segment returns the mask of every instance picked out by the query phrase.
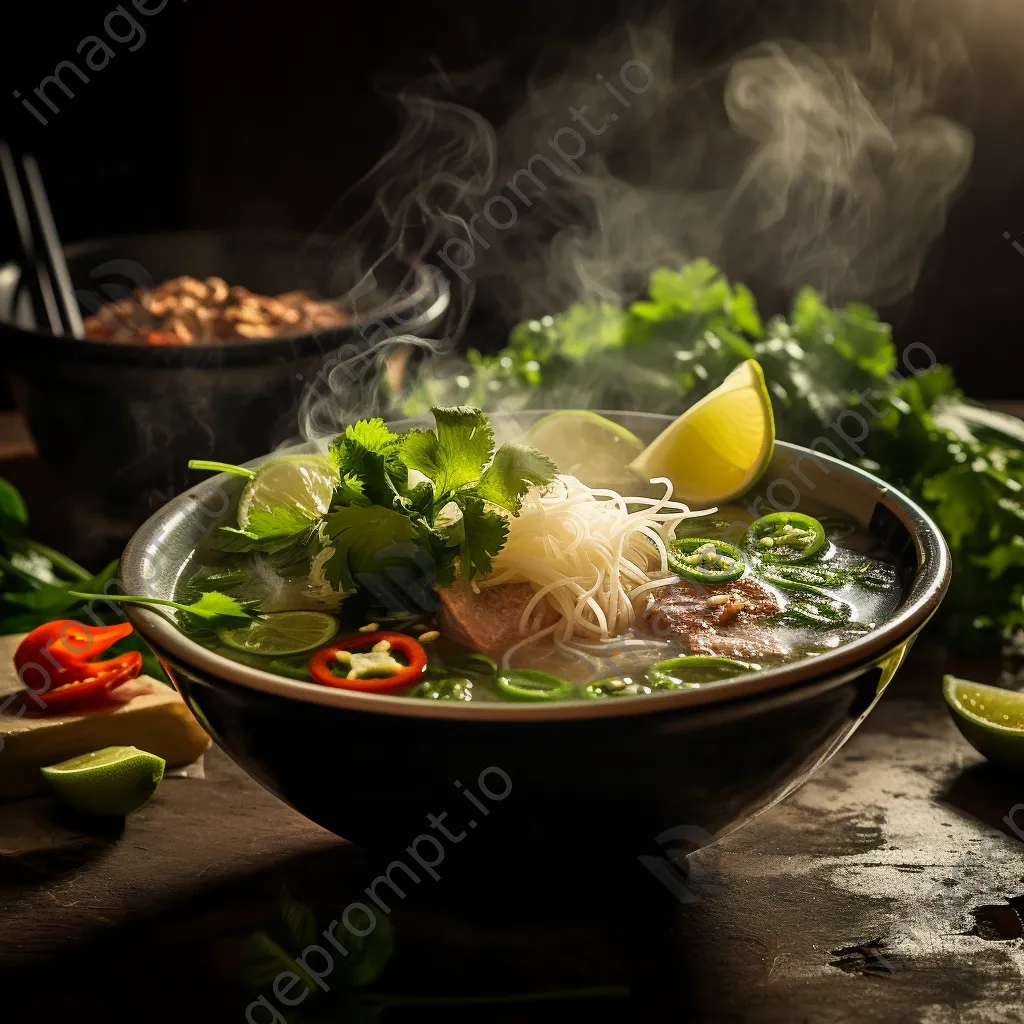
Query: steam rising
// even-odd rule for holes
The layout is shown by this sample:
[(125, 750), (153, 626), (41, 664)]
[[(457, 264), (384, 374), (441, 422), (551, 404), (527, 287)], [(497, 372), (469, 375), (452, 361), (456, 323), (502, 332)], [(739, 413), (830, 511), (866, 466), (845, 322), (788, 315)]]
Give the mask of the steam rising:
[[(346, 225), (336, 250), (335, 280), (408, 287), (422, 264), (434, 265), (451, 284), (453, 301), (440, 333), (449, 347), (460, 341), (473, 307), (490, 310), (506, 325), (562, 309), (574, 300), (630, 301), (653, 267), (708, 256), (734, 277), (780, 296), (812, 284), (835, 303), (857, 300), (887, 305), (910, 293), (972, 159), (972, 136), (938, 110), (949, 84), (958, 84), (966, 62), (960, 41), (917, 18), (916, 3), (891, 3), (888, 18), (843, 33), (844, 45), (814, 46), (784, 40), (760, 44), (709, 70), (685, 63), (667, 17), (616, 31), (584, 52), (547, 60), (526, 87), (519, 106), (497, 128), (472, 108), (497, 76), (494, 67), (460, 80), (439, 76), (398, 96), (404, 120), (398, 142), (354, 192), (343, 200), (327, 228)], [(308, 438), (387, 404), (379, 393), (357, 396), (349, 378), (330, 373), (329, 388), (306, 402), (301, 426)]]

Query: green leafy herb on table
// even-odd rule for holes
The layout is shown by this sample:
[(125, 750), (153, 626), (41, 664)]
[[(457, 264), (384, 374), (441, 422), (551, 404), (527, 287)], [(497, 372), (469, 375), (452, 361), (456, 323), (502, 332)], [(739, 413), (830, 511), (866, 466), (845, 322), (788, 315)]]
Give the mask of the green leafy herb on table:
[(934, 516), (954, 552), (954, 582), (941, 614), (943, 634), (961, 648), (998, 646), (1001, 631), (1024, 628), (1024, 423), (965, 400), (949, 368), (929, 365), (928, 351), (915, 345), (901, 366), (890, 330), (870, 307), (856, 304), (832, 310), (812, 288), (798, 293), (789, 314), (763, 322), (748, 288), (730, 283), (712, 263), (702, 259), (678, 269), (660, 268), (651, 275), (648, 297), (623, 308), (605, 304), (577, 304), (561, 314), (521, 323), (511, 331), (508, 345), (493, 357), (470, 351), (467, 365), (448, 367), (442, 376), (430, 362), (409, 389), (405, 412), (418, 415), (429, 404), (471, 403), (512, 409), (579, 407), (633, 409), (676, 415), (715, 388), (738, 363), (751, 357), (761, 362), (771, 395), (779, 436), (862, 465), (909, 493)]
[[(317, 943), (322, 933), (312, 910), (283, 888), (280, 894), (277, 921), (267, 929), (253, 933), (246, 942), (241, 971), (242, 984), (256, 997), (274, 1000), (274, 981), (282, 974), (297, 976), (298, 986), (293, 981), (290, 1001), (300, 1000), (298, 1007), (280, 1006), (277, 1011), (291, 1024), (314, 1024), (331, 1021), (379, 1022), (388, 1009), (492, 1005), (600, 998), (625, 998), (630, 994), (627, 988), (609, 986), (537, 993), (518, 993), (487, 996), (424, 996), (388, 993), (367, 988), (379, 979), (395, 952), (395, 936), (389, 917), (375, 911), (372, 922), (366, 913), (351, 914), (352, 927), (339, 923), (332, 934), (334, 942), (319, 944), (330, 951), (334, 965), (326, 977), (326, 991), (304, 970), (298, 959), (306, 948)], [(333, 952), (335, 942), (347, 951), (347, 955)]]

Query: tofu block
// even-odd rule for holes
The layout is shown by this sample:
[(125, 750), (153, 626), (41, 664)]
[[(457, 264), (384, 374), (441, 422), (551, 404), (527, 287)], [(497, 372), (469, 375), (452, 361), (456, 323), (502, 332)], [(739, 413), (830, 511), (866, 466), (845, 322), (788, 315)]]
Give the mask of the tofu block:
[[(176, 691), (152, 680), (155, 692), (137, 696), (127, 703), (106, 708), (58, 715), (23, 715), (15, 720), (9, 712), (0, 714), (0, 800), (9, 800), (47, 791), (39, 769), (81, 754), (113, 745), (132, 745), (164, 758), (169, 769), (190, 764), (209, 748), (211, 741)], [(10, 693), (19, 689), (11, 658), (22, 636), (0, 637), (0, 708)]]

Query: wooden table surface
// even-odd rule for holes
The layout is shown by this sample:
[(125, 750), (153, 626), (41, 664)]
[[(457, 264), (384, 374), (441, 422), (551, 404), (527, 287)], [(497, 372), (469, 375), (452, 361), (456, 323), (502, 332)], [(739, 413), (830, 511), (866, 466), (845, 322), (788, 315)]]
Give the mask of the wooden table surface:
[[(745, 828), (694, 857), (683, 901), (653, 880), (631, 895), (578, 883), (573, 864), (495, 866), (495, 888), (454, 904), (422, 886), (392, 908), (398, 950), (378, 986), (394, 993), (489, 994), (612, 985), (629, 987), (629, 998), (584, 1002), (389, 1011), (383, 1020), (537, 1022), (576, 1019), (777, 1024), (1019, 1024), (1024, 1014), (1024, 813), (1024, 782), (989, 767), (959, 737), (943, 705), (938, 685), (945, 670), (992, 680), (995, 665), (953, 665), (943, 652), (918, 646), (876, 711), (846, 747), (804, 788)], [(147, 1023), (245, 1021), (250, 998), (238, 979), (246, 936), (272, 923), (282, 884), (311, 904), (324, 923), (336, 918), (381, 870), (364, 853), (307, 821), (260, 788), (217, 750), (206, 756), (206, 778), (168, 779), (148, 805), (114, 831), (68, 819), (46, 799), (0, 807), (0, 1021), (104, 1022), (129, 1014)], [(501, 896), (504, 872), (541, 871), (560, 879), (555, 895), (522, 900), (512, 909)], [(579, 858), (600, 856), (581, 836)]]
[[(436, 894), (410, 893), (392, 909), (398, 950), (380, 985), (390, 991), (434, 994), (523, 992), (605, 985), (628, 986), (630, 998), (571, 1004), (571, 1013), (602, 1019), (835, 1024), (869, 1021), (897, 1024), (1017, 1024), (1024, 1005), (1024, 929), (1009, 900), (1024, 908), (1024, 809), (1018, 811), (1019, 837), (1004, 820), (1024, 798), (1024, 784), (984, 764), (957, 735), (937, 692), (943, 657), (922, 651), (911, 660), (861, 731), (809, 785), (747, 827), (695, 856), (683, 903), (655, 881), (631, 898), (578, 889), (572, 865), (495, 865), (495, 872), (545, 869), (565, 880), (559, 896), (511, 909), (483, 890), (470, 908), (438, 902)], [(83, 831), (43, 799), (0, 808), (0, 974), (4, 1020), (108, 1022), (129, 1006), (149, 1024), (184, 1021), (243, 1021), (250, 998), (238, 982), (245, 937), (273, 922), (282, 884), (303, 897), (326, 923), (339, 915), (381, 869), (358, 851), (275, 800), (217, 751), (207, 756), (206, 779), (169, 779), (120, 832)], [(391, 1011), (395, 1020), (563, 1021), (566, 1005)], [(580, 857), (598, 856), (581, 836)]]

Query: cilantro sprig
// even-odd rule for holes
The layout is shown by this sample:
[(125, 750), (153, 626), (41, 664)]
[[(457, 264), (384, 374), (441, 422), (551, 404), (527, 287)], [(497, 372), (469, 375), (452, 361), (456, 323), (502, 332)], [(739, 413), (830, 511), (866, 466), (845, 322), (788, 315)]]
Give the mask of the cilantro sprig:
[(348, 592), (381, 585), (381, 575), (395, 579), (410, 567), (425, 569), (436, 585), (449, 585), (457, 574), (465, 578), (488, 574), (508, 535), (508, 516), (517, 514), (527, 489), (552, 480), (557, 467), (537, 450), (520, 444), (504, 444), (495, 451), (493, 430), (487, 416), (476, 407), (433, 408), (436, 429), (396, 434), (379, 418), (353, 424), (329, 447), (342, 479), (321, 532), (333, 552), (323, 568), (330, 585)]
[[(379, 417), (355, 422), (330, 443), (327, 454), (338, 474), (328, 509), (315, 519), (292, 520), (287, 502), (262, 508), (258, 530), (250, 523), (218, 526), (208, 543), (227, 560), (225, 564), (250, 572), (305, 577), (322, 600), (361, 592), (382, 615), (415, 606), (417, 611), (433, 607), (432, 587), (451, 585), (459, 575), (465, 578), (487, 574), (507, 538), (509, 517), (518, 514), (526, 490), (551, 480), (557, 469), (541, 452), (522, 444), (504, 444), (495, 450), (494, 432), (486, 415), (476, 407), (434, 408), (435, 428), (396, 433)], [(252, 470), (209, 462), (193, 462), (191, 467), (252, 476)], [(182, 606), (167, 602), (199, 619), (205, 606)], [(237, 591), (251, 597), (253, 580), (242, 578)]]
[[(231, 623), (237, 624), (239, 620), (250, 619), (256, 602), (243, 602), (217, 591), (210, 591), (202, 594), (197, 601), (189, 603), (176, 602), (168, 599), (107, 593), (103, 595), (103, 600), (119, 603), (168, 607), (202, 620), (212, 628), (222, 624)], [(88, 598), (88, 594), (71, 592), (73, 597)]]

